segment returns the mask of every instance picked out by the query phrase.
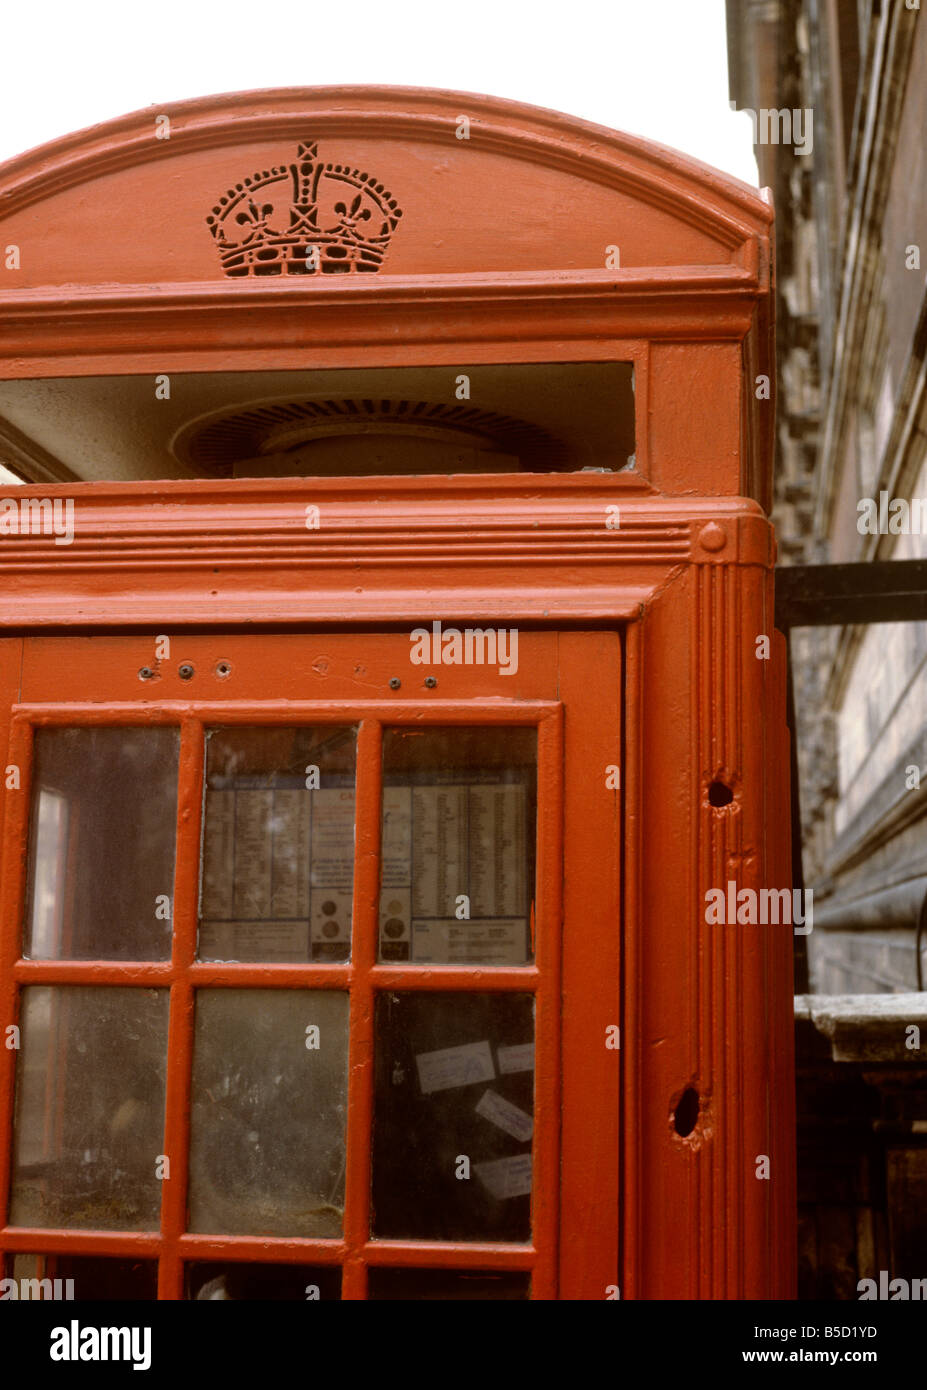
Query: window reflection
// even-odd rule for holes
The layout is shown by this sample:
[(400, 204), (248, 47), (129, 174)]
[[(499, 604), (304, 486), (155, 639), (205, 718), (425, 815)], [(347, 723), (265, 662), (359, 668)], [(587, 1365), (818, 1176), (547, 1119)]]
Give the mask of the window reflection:
[(22, 1041), (17, 1070), (11, 1224), (29, 1226), (148, 1230), (159, 1227), (161, 1187), (156, 1168), (163, 1148), (168, 991), (138, 988), (30, 986), (22, 991)]
[(53, 958), (63, 935), (63, 925), (68, 825), (68, 801), (64, 795), (45, 787), (39, 787), (35, 831), (35, 855), (30, 954), (39, 959)]
[(165, 960), (170, 958), (177, 799), (178, 729), (170, 727), (138, 728), (38, 728), (35, 733), (32, 810), (24, 954), (33, 959)]
[(342, 991), (217, 989), (198, 992), (196, 1005), (189, 1205), (192, 1231), (226, 1234), (333, 1236), (341, 1235), (344, 1200), (348, 998)]

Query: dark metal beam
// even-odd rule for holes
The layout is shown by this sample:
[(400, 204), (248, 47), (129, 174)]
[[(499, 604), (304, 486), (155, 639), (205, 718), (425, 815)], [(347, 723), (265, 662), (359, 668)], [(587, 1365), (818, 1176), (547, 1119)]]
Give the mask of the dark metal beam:
[(927, 560), (907, 560), (825, 565), (782, 566), (775, 570), (775, 622), (778, 629), (786, 631), (793, 627), (862, 624), (927, 619)]

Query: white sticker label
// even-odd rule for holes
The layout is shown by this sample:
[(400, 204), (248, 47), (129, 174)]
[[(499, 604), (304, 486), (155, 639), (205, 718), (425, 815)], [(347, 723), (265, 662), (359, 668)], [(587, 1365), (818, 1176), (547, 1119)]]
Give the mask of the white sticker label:
[(532, 1155), (527, 1153), (488, 1162), (475, 1164), (474, 1169), (480, 1180), (492, 1195), (501, 1200), (530, 1194), (532, 1183)]
[(526, 1142), (531, 1140), (533, 1133), (533, 1118), (521, 1109), (493, 1091), (486, 1091), (475, 1108), (476, 1113), (519, 1141)]
[(415, 1058), (422, 1092), (426, 1094), (447, 1089), (493, 1080), (495, 1074), (489, 1041), (484, 1041), (418, 1054)]
[(497, 1058), (500, 1075), (534, 1070), (534, 1047), (532, 1043), (497, 1047)]

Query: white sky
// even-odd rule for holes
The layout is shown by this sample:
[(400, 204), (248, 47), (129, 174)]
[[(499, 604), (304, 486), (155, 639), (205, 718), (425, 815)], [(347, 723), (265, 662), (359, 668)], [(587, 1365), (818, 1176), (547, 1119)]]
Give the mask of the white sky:
[(4, 8), (0, 38), (4, 52), (0, 99), (0, 161), (66, 133), (151, 105), (169, 111), (171, 101), (223, 92), (270, 87), (378, 83), (435, 87), (487, 93), (544, 106), (673, 146), (756, 185), (749, 117), (729, 110), (724, 0), (424, 0), (274, 0), (267, 2), (184, 0), (17, 0)]

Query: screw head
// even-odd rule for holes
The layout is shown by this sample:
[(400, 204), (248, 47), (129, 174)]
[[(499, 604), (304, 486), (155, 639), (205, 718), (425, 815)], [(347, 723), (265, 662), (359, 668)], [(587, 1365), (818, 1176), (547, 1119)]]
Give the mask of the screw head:
[(178, 669), (178, 674), (182, 680), (188, 680), (192, 678), (194, 674), (194, 668), (192, 664), (188, 663), (182, 663)]
[(429, 676), (425, 678), (424, 684), (428, 688), (432, 688), (436, 687), (437, 683), (437, 679), (433, 676)]
[(397, 677), (392, 677), (389, 682), (389, 688), (395, 690), (401, 688), (401, 680)]
[(150, 667), (144, 666), (139, 670), (138, 675), (140, 680), (148, 680), (152, 678), (154, 673)]

